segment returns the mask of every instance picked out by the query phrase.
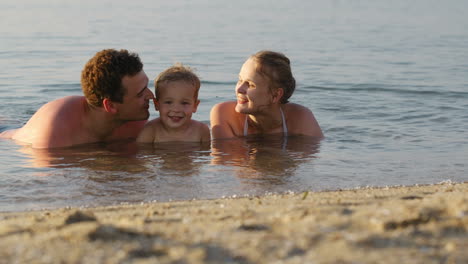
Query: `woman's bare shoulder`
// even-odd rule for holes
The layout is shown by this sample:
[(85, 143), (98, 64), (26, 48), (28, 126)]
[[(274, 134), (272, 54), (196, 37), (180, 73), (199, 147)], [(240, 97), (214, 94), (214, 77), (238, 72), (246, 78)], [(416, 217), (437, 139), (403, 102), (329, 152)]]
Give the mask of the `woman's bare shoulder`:
[(218, 103), (212, 107), (211, 112), (216, 112), (220, 111), (224, 113), (227, 112), (235, 112), (235, 108), (236, 102), (234, 101), (226, 101), (228, 102), (224, 102)]
[(323, 137), (322, 131), (314, 115), (310, 109), (304, 106), (297, 104), (289, 103), (283, 106), (286, 117), (288, 128), (291, 134), (295, 134), (306, 135), (310, 136)]
[(305, 120), (309, 119), (314, 118), (312, 111), (308, 108), (304, 106), (298, 104), (292, 103), (288, 103), (284, 105), (283, 104), (282, 108), (286, 117), (293, 117), (295, 121), (296, 120)]
[(302, 105), (294, 103), (289, 103), (285, 104), (281, 107), (287, 111), (302, 112), (310, 112), (312, 111), (308, 108)]

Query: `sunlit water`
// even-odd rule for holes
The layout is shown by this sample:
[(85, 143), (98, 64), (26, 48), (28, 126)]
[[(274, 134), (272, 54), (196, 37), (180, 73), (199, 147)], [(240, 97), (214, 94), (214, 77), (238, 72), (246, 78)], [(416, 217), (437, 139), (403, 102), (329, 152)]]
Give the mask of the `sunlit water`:
[[(104, 205), (131, 202), (213, 198), (236, 195), (256, 195), (272, 192), (311, 190), (326, 190), (372, 186), (428, 184), (449, 180), (456, 182), (467, 181), (468, 119), (468, 3), (464, 1), (256, 1), (122, 1), (104, 1), (25, 0), (0, 4), (0, 130), (20, 127), (44, 103), (63, 96), (82, 94), (79, 82), (81, 68), (95, 52), (105, 48), (126, 48), (140, 54), (150, 79), (177, 61), (195, 67), (202, 80), (201, 103), (193, 118), (209, 124), (209, 111), (215, 103), (234, 99), (234, 88), (240, 66), (249, 55), (264, 48), (282, 51), (290, 57), (298, 86), (291, 100), (312, 109), (327, 137), (319, 142), (304, 137), (276, 137), (229, 140), (206, 146), (175, 144), (140, 146), (130, 143), (103, 146), (95, 145), (57, 150), (34, 150), (7, 140), (0, 140), (0, 211), (9, 211), (76, 206)], [(152, 109), (151, 119), (158, 114)]]

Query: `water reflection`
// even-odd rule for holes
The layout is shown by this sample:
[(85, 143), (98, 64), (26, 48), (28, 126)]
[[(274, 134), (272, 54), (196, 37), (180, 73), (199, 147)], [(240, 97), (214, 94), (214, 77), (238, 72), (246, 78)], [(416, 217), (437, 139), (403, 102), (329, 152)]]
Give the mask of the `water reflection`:
[(247, 179), (256, 179), (269, 182), (273, 184), (282, 184), (289, 177), (293, 176), (300, 164), (315, 158), (315, 154), (319, 153), (320, 140), (314, 137), (296, 136), (284, 137), (281, 135), (264, 135), (260, 136), (250, 136), (246, 138), (240, 138), (224, 140), (214, 140), (212, 143), (212, 164), (230, 166), (234, 167), (235, 173), (237, 177)]
[(45, 167), (62, 169), (71, 168), (80, 168), (95, 171), (121, 172), (127, 174), (138, 174), (150, 172), (159, 175), (193, 176), (198, 174), (203, 165), (221, 165), (234, 168), (236, 176), (240, 178), (265, 179), (280, 179), (277, 177), (288, 177), (293, 175), (300, 164), (312, 160), (319, 151), (320, 141), (312, 137), (296, 136), (284, 137), (280, 135), (270, 135), (266, 136), (251, 136), (244, 138), (238, 138), (222, 140), (215, 140), (206, 144), (180, 142), (173, 142), (154, 144), (138, 144), (134, 142), (114, 142), (110, 144), (89, 144), (73, 147), (53, 149), (35, 149), (28, 146), (21, 146), (19, 151), (30, 158), (27, 167), (43, 168)]
[(0, 187), (1, 191), (5, 198), (0, 207), (4, 210), (34, 209), (85, 205), (94, 206), (107, 205), (125, 202), (158, 201), (218, 198), (223, 196), (238, 195), (260, 195), (266, 192), (281, 192), (287, 190), (299, 190), (310, 185), (311, 165), (319, 150), (319, 142), (313, 138), (303, 137), (290, 137), (286, 138), (270, 136), (217, 140), (205, 145), (185, 143), (137, 144), (133, 142), (116, 142), (112, 144), (91, 144), (67, 148), (53, 149), (33, 149), (28, 146), (20, 146), (16, 160), (22, 163), (13, 170), (10, 177), (16, 180), (5, 180), (6, 185)]
[(199, 174), (201, 166), (206, 163), (210, 156), (210, 142), (202, 144), (198, 143), (178, 142), (163, 142), (165, 143), (151, 144), (138, 144), (138, 158), (141, 159), (146, 160), (154, 172), (162, 176), (166, 175), (177, 176), (191, 176)]
[(147, 170), (143, 160), (137, 158), (136, 154), (138, 150), (134, 142), (123, 141), (119, 142), (114, 142), (110, 144), (89, 144), (65, 148), (47, 149), (35, 149), (28, 146), (23, 146), (18, 150), (29, 158), (28, 167), (42, 168), (46, 167), (53, 168), (61, 168), (61, 169), (77, 167), (97, 171), (121, 171), (131, 173), (141, 173)]

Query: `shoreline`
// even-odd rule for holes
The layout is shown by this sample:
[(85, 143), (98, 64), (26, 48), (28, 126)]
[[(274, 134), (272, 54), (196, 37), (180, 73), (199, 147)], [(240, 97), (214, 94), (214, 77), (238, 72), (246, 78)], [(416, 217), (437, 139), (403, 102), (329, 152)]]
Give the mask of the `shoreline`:
[(273, 194), (263, 196), (133, 204), (99, 207), (67, 208), (48, 210), (0, 213), (0, 252), (2, 260), (8, 263), (18, 262), (51, 263), (225, 263), (435, 263), (468, 263), (468, 197), (468, 182), (460, 183), (445, 182), (440, 184), (390, 187), (377, 187), (332, 191)]

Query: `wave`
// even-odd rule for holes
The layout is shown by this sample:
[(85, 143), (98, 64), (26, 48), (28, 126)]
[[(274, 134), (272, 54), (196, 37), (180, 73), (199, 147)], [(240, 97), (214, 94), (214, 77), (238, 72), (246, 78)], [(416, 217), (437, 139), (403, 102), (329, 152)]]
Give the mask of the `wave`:
[(335, 87), (313, 86), (303, 86), (302, 88), (306, 90), (312, 90), (335, 91), (343, 91), (350, 92), (354, 91), (363, 92), (386, 93), (404, 94), (411, 95), (427, 95), (432, 96), (455, 97), (468, 97), (468, 92), (456, 91), (449, 91), (423, 90), (416, 90), (400, 88), (382, 87), (371, 85), (364, 84), (362, 85), (356, 85), (348, 87)]
[(227, 82), (229, 81), (203, 81), (202, 79), (201, 84), (210, 85), (219, 85), (232, 86), (236, 85), (236, 82), (231, 81)]
[(81, 84), (79, 83), (58, 83), (54, 84), (47, 84), (39, 85), (39, 87), (46, 87), (42, 89), (40, 89), (40, 92), (46, 93), (51, 92), (56, 92), (57, 90), (64, 91), (73, 91), (71, 92), (81, 91)]

